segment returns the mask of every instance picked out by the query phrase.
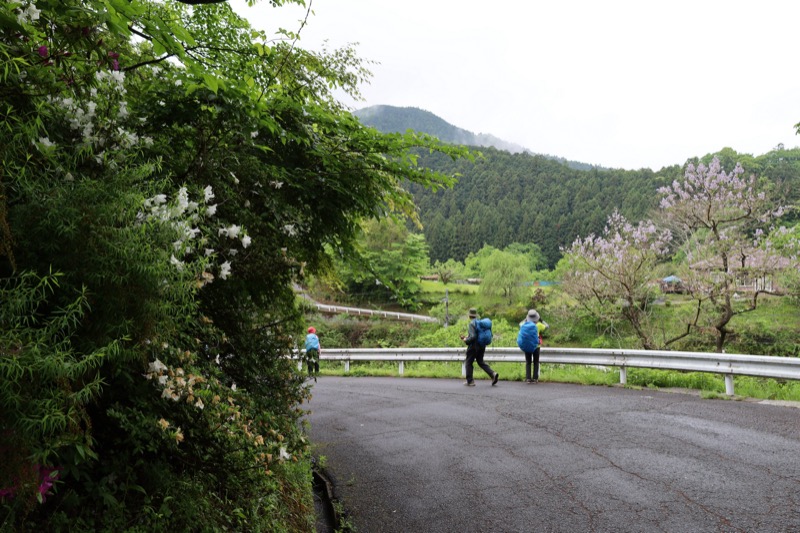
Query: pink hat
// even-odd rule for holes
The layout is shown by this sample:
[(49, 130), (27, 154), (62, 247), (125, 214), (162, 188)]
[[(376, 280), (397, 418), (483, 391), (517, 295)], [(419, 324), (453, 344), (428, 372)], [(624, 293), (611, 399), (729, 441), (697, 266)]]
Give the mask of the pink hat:
[(316, 331), (314, 327), (309, 327), (308, 329), (308, 333), (316, 333)]

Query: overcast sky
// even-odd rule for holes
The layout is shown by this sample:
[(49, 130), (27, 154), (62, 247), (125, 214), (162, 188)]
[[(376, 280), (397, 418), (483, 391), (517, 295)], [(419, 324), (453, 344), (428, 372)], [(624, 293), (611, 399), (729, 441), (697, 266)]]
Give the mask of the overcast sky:
[[(354, 109), (375, 105), (415, 107), (431, 112), (452, 124), (475, 133), (488, 133), (536, 152), (613, 168), (654, 170), (728, 147), (742, 153), (762, 155), (782, 142), (788, 149), (800, 145), (793, 126), (800, 121), (800, 2), (793, 0), (676, 0), (658, 2), (630, 0), (313, 0), (308, 25), (301, 31), (300, 47), (318, 51), (325, 39), (330, 49), (356, 42), (359, 56), (379, 63), (371, 65), (372, 81), (361, 88), (365, 102), (344, 101)], [(266, 0), (249, 9), (244, 0), (232, 0), (233, 7), (256, 27), (271, 34), (279, 25), (296, 31), (306, 10), (295, 6), (272, 8)]]

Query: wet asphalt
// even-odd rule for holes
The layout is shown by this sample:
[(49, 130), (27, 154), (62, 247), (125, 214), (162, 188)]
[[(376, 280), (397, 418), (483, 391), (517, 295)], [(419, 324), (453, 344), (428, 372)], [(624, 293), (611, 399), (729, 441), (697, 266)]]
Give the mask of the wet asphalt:
[(322, 377), (313, 386), (313, 398), (307, 405), (310, 437), (336, 497), (348, 514), (347, 519), (358, 533), (391, 532), (800, 532), (800, 410), (796, 408), (745, 401), (704, 400), (694, 395), (645, 390), (549, 383), (501, 382), (493, 388), (487, 380), (477, 380), (477, 387), (465, 387), (459, 379), (348, 377)]

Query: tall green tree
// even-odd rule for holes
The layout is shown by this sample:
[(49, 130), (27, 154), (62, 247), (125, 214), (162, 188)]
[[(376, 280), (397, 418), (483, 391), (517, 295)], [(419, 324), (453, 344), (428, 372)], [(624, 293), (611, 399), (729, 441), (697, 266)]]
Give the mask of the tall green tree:
[(308, 441), (300, 429), (301, 405), (309, 394), (290, 357), (301, 328), (290, 282), (331, 263), (331, 256), (352, 250), (362, 219), (393, 213), (415, 216), (411, 197), (400, 184), (445, 187), (452, 179), (419, 166), (410, 150), (415, 147), (461, 154), (424, 136), (384, 135), (364, 127), (334, 99), (335, 88), (354, 94), (367, 73), (351, 48), (316, 55), (252, 29), (224, 3), (191, 7), (182, 2), (133, 0), (0, 2), (0, 169), (0, 466), (0, 521), (13, 529), (142, 530), (199, 527), (217, 530), (305, 531), (313, 526)]
[(348, 293), (365, 295), (378, 294), (395, 300), (402, 305), (414, 309), (418, 304), (415, 299), (421, 288), (419, 278), (428, 272), (430, 261), (428, 254), (428, 247), (423, 234), (410, 232), (404, 223), (392, 217), (380, 220), (367, 220), (362, 225), (362, 232), (359, 239), (359, 253), (350, 257), (340, 269), (340, 275), (343, 279)]
[(525, 256), (495, 249), (481, 264), (481, 280), (480, 289), (484, 294), (504, 296), (510, 304), (520, 298), (525, 290), (524, 283), (530, 276), (529, 263)]

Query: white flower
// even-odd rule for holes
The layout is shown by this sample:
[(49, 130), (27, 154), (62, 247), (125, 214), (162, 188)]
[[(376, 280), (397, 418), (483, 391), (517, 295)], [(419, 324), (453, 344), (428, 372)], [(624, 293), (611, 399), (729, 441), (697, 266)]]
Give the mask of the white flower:
[(48, 137), (39, 137), (38, 141), (41, 147), (48, 148), (55, 146), (55, 144), (54, 143), (50, 141)]
[(182, 84), (182, 80), (178, 79), (174, 81), (176, 86), (181, 86)]
[(210, 248), (206, 248), (204, 254), (205, 252), (205, 256), (207, 257), (211, 256), (214, 252), (214, 249)]
[(167, 370), (167, 366), (162, 363), (159, 359), (156, 359), (156, 360), (150, 363), (149, 364), (149, 371), (152, 372), (159, 373), (165, 370)]
[(217, 204), (213, 204), (213, 205), (208, 206), (206, 210), (206, 214), (209, 216), (214, 216), (216, 212), (217, 206)]
[(231, 390), (234, 391), (238, 390), (237, 389), (237, 387), (235, 383), (234, 382), (231, 386)]
[(251, 244), (252, 240), (248, 235), (246, 235), (242, 237), (241, 241), (243, 248), (246, 248)]
[(196, 407), (202, 410), (204, 408), (204, 404), (201, 399), (198, 398), (195, 404)]
[(287, 460), (291, 458), (291, 457), (288, 453), (285, 447), (281, 447), (279, 451), (279, 456), (281, 460)]
[(283, 182), (275, 181), (270, 181), (270, 185), (274, 188), (276, 189), (280, 189), (283, 185)]
[(225, 279), (227, 279), (231, 272), (231, 264), (229, 261), (225, 261), (221, 266), (220, 264), (220, 278), (224, 280)]
[(180, 187), (177, 198), (177, 208), (181, 214), (187, 210), (189, 204), (188, 199), (188, 192), (186, 187)]
[(171, 255), (170, 262), (173, 265), (179, 270), (177, 271), (182, 271), (184, 267), (184, 263), (176, 258), (174, 255)]
[(256, 138), (258, 135), (258, 131), (252, 131), (250, 134), (251, 138)]
[(39, 19), (40, 12), (34, 4), (29, 4), (25, 10), (20, 13), (17, 17), (18, 22), (25, 23), (35, 21)]
[(211, 185), (209, 185), (204, 188), (204, 201), (207, 203), (212, 199), (215, 197), (213, 190)]
[(237, 225), (232, 225), (227, 228), (221, 228), (218, 233), (220, 235), (227, 235), (228, 238), (237, 238), (241, 230), (241, 227)]
[(228, 250), (228, 254), (231, 256), (235, 256), (238, 254), (238, 250), (232, 248)]
[(125, 94), (124, 81), (125, 75), (123, 71), (118, 70), (110, 72), (110, 77), (117, 87), (116, 86), (117, 91), (121, 94)]
[(295, 236), (297, 232), (294, 224), (288, 224), (283, 227), (284, 233), (285, 233), (289, 236)]
[(159, 385), (163, 386), (166, 385), (167, 381), (169, 377), (168, 375), (162, 375), (158, 377), (158, 381)]
[(29, 20), (33, 21), (38, 20), (41, 12), (34, 4), (30, 4), (26, 9), (26, 13)]

